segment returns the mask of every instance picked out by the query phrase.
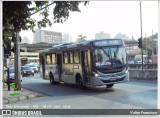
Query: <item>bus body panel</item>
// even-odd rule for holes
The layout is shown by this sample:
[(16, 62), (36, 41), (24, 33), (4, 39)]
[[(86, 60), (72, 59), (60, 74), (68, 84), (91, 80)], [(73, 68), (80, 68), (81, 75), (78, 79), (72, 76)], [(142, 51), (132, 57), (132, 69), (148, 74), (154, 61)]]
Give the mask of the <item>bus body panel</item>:
[(63, 67), (62, 71), (63, 75), (62, 73), (63, 79), (63, 81), (66, 83), (76, 84), (76, 74), (78, 74), (79, 73), (82, 77), (81, 69), (82, 71), (80, 64), (67, 64), (63, 65), (62, 69)]

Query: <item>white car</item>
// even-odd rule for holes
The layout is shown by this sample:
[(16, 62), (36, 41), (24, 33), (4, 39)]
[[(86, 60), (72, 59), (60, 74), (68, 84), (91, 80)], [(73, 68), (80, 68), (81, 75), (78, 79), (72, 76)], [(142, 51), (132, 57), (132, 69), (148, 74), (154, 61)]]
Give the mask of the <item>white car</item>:
[(38, 73), (39, 71), (38, 67), (34, 64), (27, 64), (24, 66), (30, 66), (32, 70), (34, 70), (35, 73)]
[[(136, 61), (136, 64), (142, 64), (142, 62), (143, 61)], [(143, 62), (144, 65), (146, 63), (144, 62)]]
[(134, 64), (134, 61), (133, 60), (129, 60), (128, 63), (129, 64)]

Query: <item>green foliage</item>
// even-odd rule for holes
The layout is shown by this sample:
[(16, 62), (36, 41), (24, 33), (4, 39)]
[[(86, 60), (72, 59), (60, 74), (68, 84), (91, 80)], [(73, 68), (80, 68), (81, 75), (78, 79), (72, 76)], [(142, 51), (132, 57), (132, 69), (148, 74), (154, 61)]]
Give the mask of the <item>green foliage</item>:
[(151, 55), (154, 48), (156, 48), (154, 44), (153, 46), (153, 39), (159, 38), (158, 37), (158, 33), (154, 34), (153, 36), (145, 37), (143, 40), (143, 49), (148, 52), (148, 57), (150, 57), (150, 55)]
[(152, 50), (153, 44), (153, 39), (159, 38), (158, 37), (158, 33), (154, 34), (153, 36), (145, 37), (143, 40), (143, 49), (149, 51), (147, 50)]
[[(46, 25), (52, 26), (52, 23), (58, 22), (56, 23), (61, 23), (65, 22), (68, 19), (70, 10), (71, 11), (75, 11), (80, 12), (79, 5), (80, 3), (84, 3), (85, 6), (88, 2), (80, 1), (53, 1), (52, 3), (47, 1), (3, 1), (3, 39), (6, 39), (6, 37), (11, 37), (13, 32), (19, 32), (22, 30), (27, 30), (29, 29), (33, 31), (36, 25), (36, 20), (37, 22), (39, 24), (37, 24), (39, 28), (44, 27), (48, 26)], [(53, 18), (55, 18), (51, 21), (48, 16), (49, 16), (49, 7), (47, 6), (54, 4), (55, 4), (55, 6), (53, 10)], [(34, 19), (30, 16), (38, 12), (41, 12), (39, 13), (43, 18), (41, 19)]]
[(77, 41), (80, 42), (86, 41), (87, 36), (84, 36), (83, 34), (79, 34), (81, 35), (78, 35)]

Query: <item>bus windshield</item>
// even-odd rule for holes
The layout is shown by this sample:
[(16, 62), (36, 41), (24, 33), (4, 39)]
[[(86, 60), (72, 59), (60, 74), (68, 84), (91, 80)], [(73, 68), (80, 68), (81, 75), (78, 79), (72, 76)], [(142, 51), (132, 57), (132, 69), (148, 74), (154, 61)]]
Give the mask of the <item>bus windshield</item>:
[(98, 67), (108, 68), (109, 69), (116, 68), (124, 66), (127, 62), (126, 51), (124, 47), (122, 46), (115, 46), (117, 47), (113, 46), (115, 47), (105, 47), (95, 48), (94, 51), (94, 56), (95, 66)]

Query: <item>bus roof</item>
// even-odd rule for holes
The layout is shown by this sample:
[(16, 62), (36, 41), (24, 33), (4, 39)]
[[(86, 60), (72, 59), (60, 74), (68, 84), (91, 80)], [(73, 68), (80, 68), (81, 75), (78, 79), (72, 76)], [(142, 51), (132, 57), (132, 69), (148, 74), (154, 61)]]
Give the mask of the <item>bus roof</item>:
[(88, 40), (83, 42), (77, 43), (72, 43), (74, 42), (70, 43), (65, 43), (52, 46), (52, 48), (44, 49), (46, 50), (41, 50), (40, 53), (47, 53), (47, 52), (49, 53), (51, 51), (58, 51), (59, 49), (66, 50), (66, 47), (67, 49), (76, 47), (74, 48), (78, 47), (76, 48), (82, 48), (90, 46), (101, 47), (99, 46), (104, 46), (119, 45), (125, 45), (122, 39), (94, 39), (92, 40)]

